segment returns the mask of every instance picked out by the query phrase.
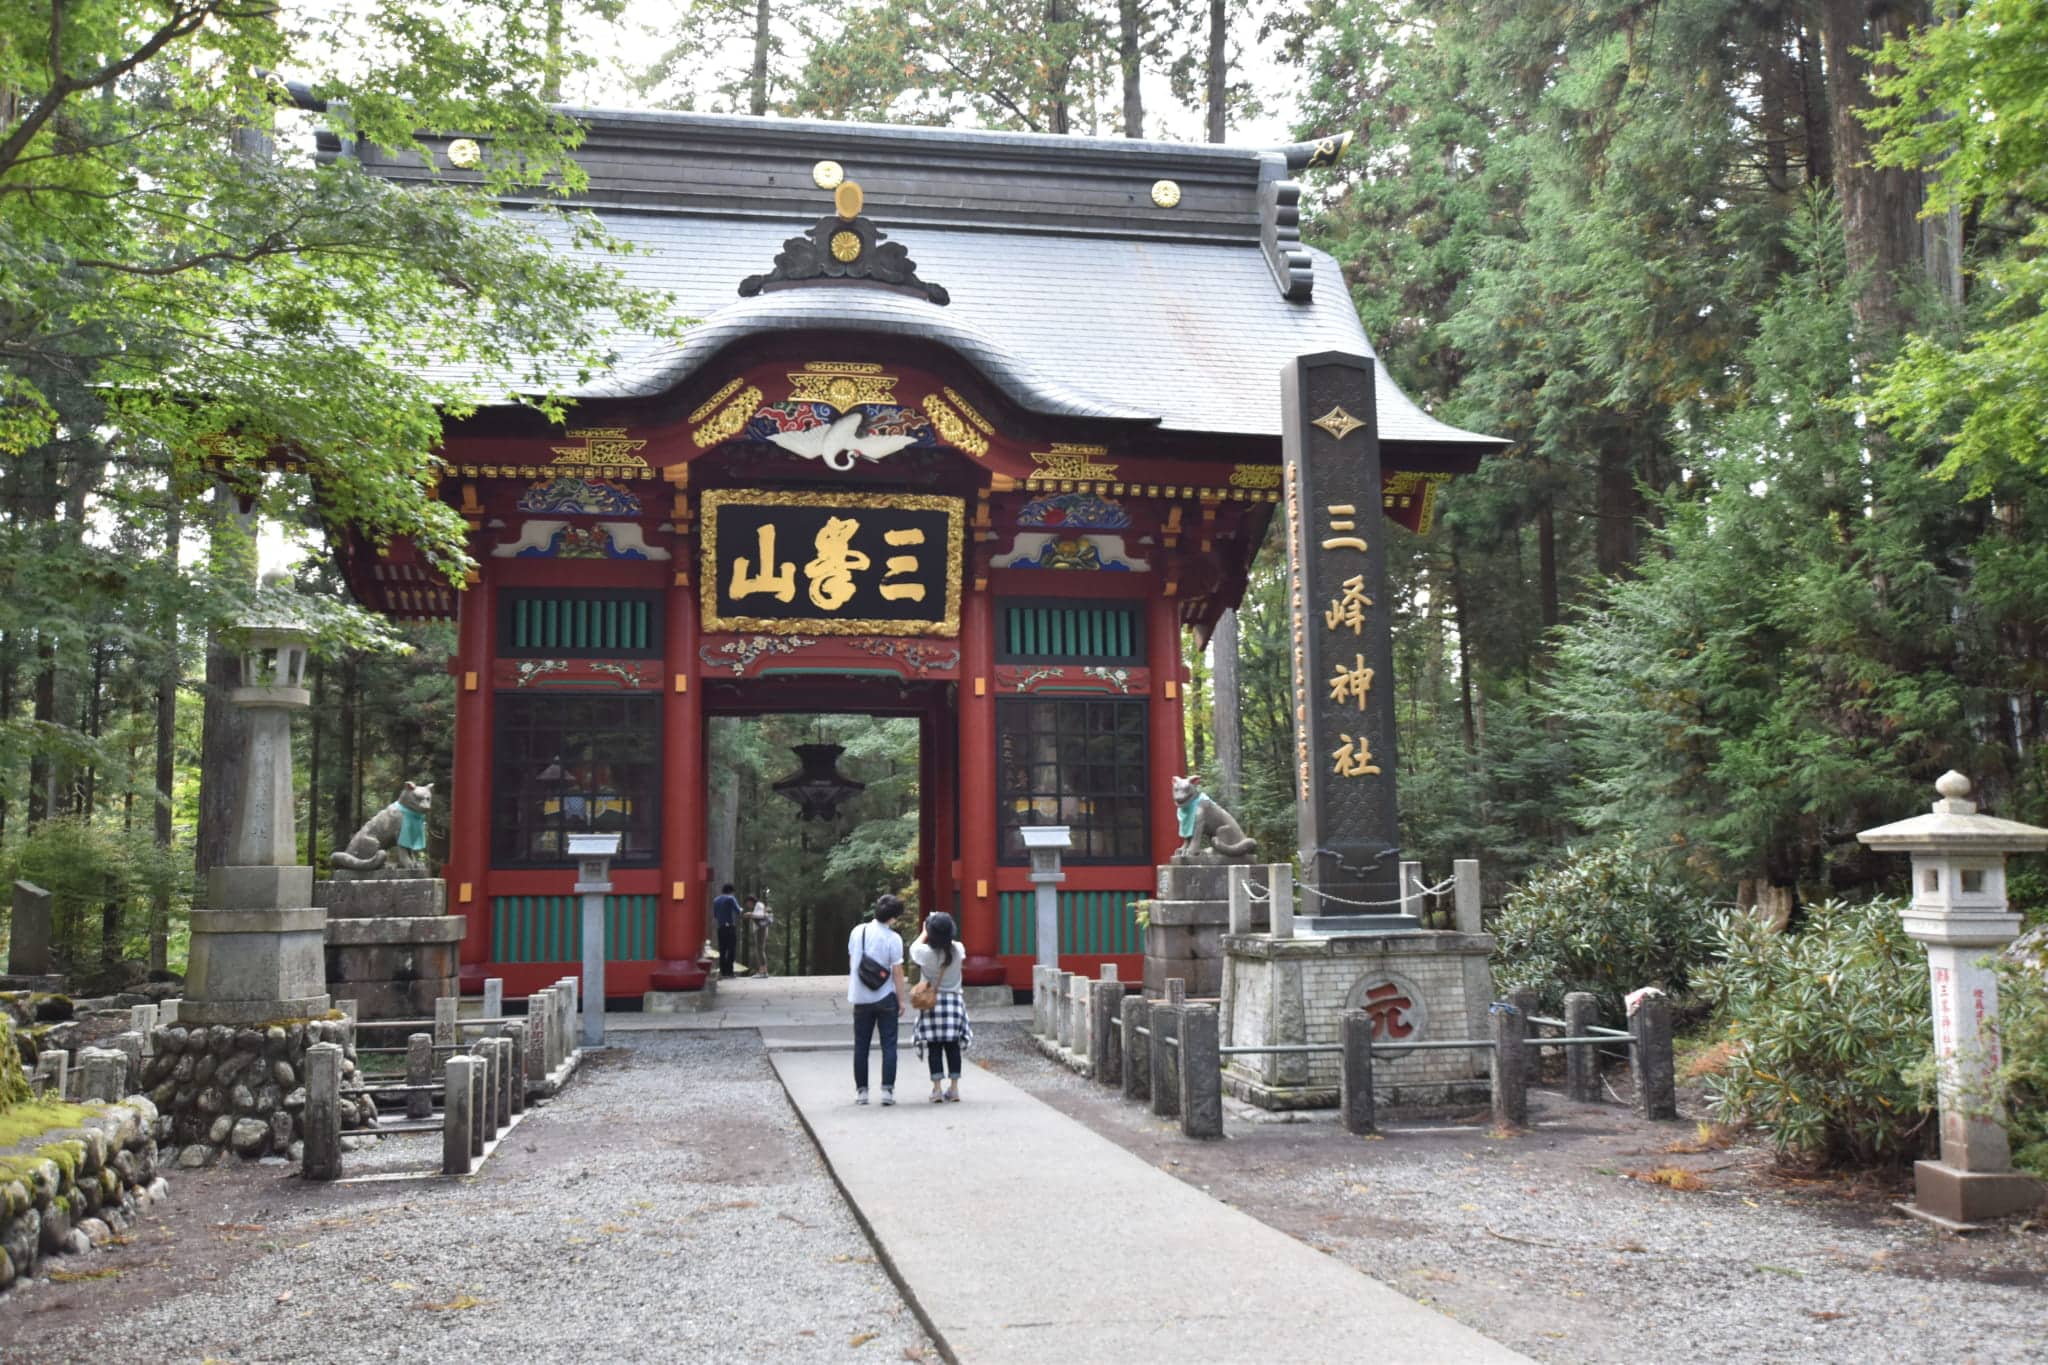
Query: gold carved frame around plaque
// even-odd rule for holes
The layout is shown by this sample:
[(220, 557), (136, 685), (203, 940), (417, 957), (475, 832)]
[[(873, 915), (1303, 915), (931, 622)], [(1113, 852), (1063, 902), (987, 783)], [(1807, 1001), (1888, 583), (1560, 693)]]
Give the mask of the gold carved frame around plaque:
[[(717, 632), (744, 632), (774, 635), (809, 634), (844, 635), (931, 635), (951, 638), (958, 636), (961, 605), (965, 499), (933, 494), (871, 494), (847, 492), (783, 492), (736, 489), (706, 489), (700, 496), (700, 580), (701, 630)], [(942, 511), (947, 515), (945, 593), (942, 615), (920, 619), (845, 619), (829, 616), (782, 618), (718, 614), (718, 542), (720, 511), (727, 504), (751, 506), (787, 506)]]

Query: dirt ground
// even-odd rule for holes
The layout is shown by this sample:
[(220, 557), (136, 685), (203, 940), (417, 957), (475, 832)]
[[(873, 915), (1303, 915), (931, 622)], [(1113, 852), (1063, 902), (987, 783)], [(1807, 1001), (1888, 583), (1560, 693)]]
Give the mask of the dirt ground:
[(1896, 1211), (1905, 1184), (1798, 1179), (1777, 1169), (1769, 1152), (1702, 1129), (1701, 1096), (1681, 1095), (1682, 1122), (1648, 1123), (1619, 1104), (1573, 1104), (1554, 1090), (1532, 1089), (1532, 1128), (1511, 1137), (1492, 1132), (1484, 1111), (1385, 1124), (1381, 1138), (1352, 1138), (1335, 1121), (1253, 1122), (1234, 1104), (1223, 1142), (1191, 1142), (1173, 1125), (1046, 1060), (1017, 1032), (989, 1033), (978, 1060), (1117, 1144), (1195, 1186), (1542, 1361), (1757, 1360), (2048, 1360), (2048, 1216), (1959, 1238)]

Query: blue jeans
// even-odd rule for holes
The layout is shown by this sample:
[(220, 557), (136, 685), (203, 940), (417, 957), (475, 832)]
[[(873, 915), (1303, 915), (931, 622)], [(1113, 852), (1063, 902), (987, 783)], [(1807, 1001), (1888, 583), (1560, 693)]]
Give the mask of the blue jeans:
[(854, 1012), (855, 1045), (853, 1067), (857, 1090), (865, 1092), (869, 1085), (869, 1051), (872, 1036), (879, 1028), (882, 1060), (882, 1086), (893, 1091), (897, 1071), (899, 1022), (896, 997), (893, 992), (877, 1003), (856, 1005)]

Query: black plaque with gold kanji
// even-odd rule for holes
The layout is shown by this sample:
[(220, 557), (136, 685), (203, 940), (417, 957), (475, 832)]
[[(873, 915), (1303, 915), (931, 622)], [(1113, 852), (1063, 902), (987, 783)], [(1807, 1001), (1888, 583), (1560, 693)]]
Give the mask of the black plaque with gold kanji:
[(775, 633), (957, 635), (959, 618), (964, 501), (945, 496), (708, 490), (702, 500), (702, 627), (707, 630)]
[[(1283, 499), (1290, 544), (1289, 583), (1296, 735), (1295, 770), (1303, 879), (1312, 890), (1308, 914), (1332, 915), (1364, 910), (1360, 903), (1393, 902), (1398, 896), (1399, 858), (1392, 686), (1391, 611), (1385, 592), (1385, 553), (1374, 369), (1370, 358), (1346, 353), (1322, 353), (1298, 358), (1283, 369)], [(1385, 904), (1378, 913), (1397, 913), (1398, 907)]]

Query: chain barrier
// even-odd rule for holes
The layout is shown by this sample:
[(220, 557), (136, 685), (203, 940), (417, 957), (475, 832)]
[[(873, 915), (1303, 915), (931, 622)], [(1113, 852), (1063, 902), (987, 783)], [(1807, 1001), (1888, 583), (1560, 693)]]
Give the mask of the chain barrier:
[[(1296, 884), (1297, 888), (1321, 899), (1359, 908), (1369, 909), (1405, 906), (1410, 899), (1441, 894), (1455, 885), (1456, 879), (1454, 875), (1434, 885), (1416, 888), (1411, 897), (1404, 897), (1381, 901), (1357, 901), (1324, 891), (1304, 882)], [(1265, 886), (1248, 880), (1247, 885), (1256, 898), (1270, 899), (1270, 889)]]

